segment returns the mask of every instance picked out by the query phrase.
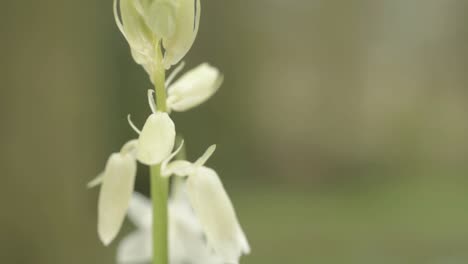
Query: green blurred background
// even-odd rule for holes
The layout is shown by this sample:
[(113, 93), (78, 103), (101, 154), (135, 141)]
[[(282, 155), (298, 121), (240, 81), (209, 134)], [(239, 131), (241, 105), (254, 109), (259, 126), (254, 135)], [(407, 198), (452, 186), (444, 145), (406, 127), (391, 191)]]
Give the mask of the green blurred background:
[[(449, 264), (468, 263), (468, 73), (468, 2), (463, 0), (307, 1), (254, 0), (250, 1), (202, 1), (201, 27), (196, 41), (186, 60), (189, 68), (207, 60), (225, 73), (224, 85), (211, 100), (192, 111), (172, 115), (180, 131), (185, 135), (190, 158), (195, 158), (210, 144), (217, 143), (219, 148), (209, 164), (218, 170), (234, 202), (253, 249), (251, 256), (242, 259), (244, 264), (281, 263), (400, 263)], [(2, 1), (0, 23), (0, 67), (1, 77), (0, 100), (0, 163), (2, 182), (0, 196), (0, 263), (74, 264), (89, 263), (115, 263), (115, 242), (107, 249), (98, 240), (96, 230), (97, 189), (87, 190), (84, 185), (101, 171), (109, 154), (134, 135), (126, 122), (126, 114), (131, 113), (136, 124), (141, 126), (149, 112), (145, 93), (151, 86), (144, 71), (132, 61), (127, 44), (114, 23), (111, 0), (43, 1)], [(136, 189), (148, 194), (147, 169), (140, 166)], [(127, 221), (122, 235), (133, 228)]]

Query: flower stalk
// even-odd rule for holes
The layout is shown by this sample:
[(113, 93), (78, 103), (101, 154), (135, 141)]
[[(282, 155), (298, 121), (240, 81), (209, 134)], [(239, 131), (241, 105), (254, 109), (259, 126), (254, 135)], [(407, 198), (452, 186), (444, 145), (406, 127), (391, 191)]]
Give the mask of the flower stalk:
[(152, 78), (154, 82), (155, 91), (156, 103), (157, 110), (163, 112), (167, 112), (166, 98), (165, 75), (165, 69), (163, 66), (163, 56), (161, 46), (161, 42), (156, 43), (155, 62), (155, 69)]
[(168, 264), (168, 214), (167, 205), (169, 185), (169, 179), (166, 177), (161, 177), (161, 165), (156, 165), (151, 167), (150, 169), (151, 179), (150, 177), (151, 184), (151, 196), (153, 208), (153, 231), (152, 229), (153, 237), (153, 264)]
[[(161, 176), (161, 168), (160, 164), (150, 166), (150, 185), (153, 210), (153, 227), (152, 231), (153, 243), (153, 264), (168, 264), (168, 208), (169, 178)], [(152, 77), (154, 82), (157, 110), (163, 112), (167, 112), (166, 101), (165, 76), (165, 69), (163, 66), (163, 58), (160, 41), (156, 45), (155, 64), (155, 70)]]

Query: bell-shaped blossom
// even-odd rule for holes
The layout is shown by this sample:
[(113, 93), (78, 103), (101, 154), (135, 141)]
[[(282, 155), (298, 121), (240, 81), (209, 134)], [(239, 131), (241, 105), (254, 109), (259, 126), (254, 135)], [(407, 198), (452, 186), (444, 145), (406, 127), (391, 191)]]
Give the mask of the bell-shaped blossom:
[(196, 162), (192, 163), (185, 161), (176, 161), (170, 162), (167, 160), (162, 163), (162, 175), (167, 177), (172, 174), (179, 176), (188, 176), (187, 183), (187, 193), (191, 204), (197, 217), (201, 224), (206, 235), (209, 246), (214, 250), (216, 254), (222, 258), (223, 262), (228, 263), (238, 263), (240, 255), (250, 253), (250, 247), (243, 231), (239, 223), (232, 203), (228, 196), (218, 175), (213, 169), (203, 166), (204, 164), (214, 151), (215, 147), (211, 146)]
[[(176, 64), (183, 58), (191, 47), (196, 37), (199, 26), (201, 7), (200, 0), (120, 0), (120, 8), (121, 20), (118, 14), (119, 0), (114, 0), (114, 14), (117, 25), (129, 44), (131, 48), (133, 58), (138, 64), (142, 65), (151, 77), (154, 68), (163, 66), (167, 69)], [(157, 44), (161, 41), (165, 50), (163, 65), (157, 65), (153, 58), (156, 53)]]
[[(182, 264), (186, 263), (199, 264), (224, 264), (219, 257), (214, 254), (207, 245), (203, 235), (203, 231), (192, 210), (185, 199), (172, 198), (169, 202), (168, 212), (169, 222), (169, 264)], [(134, 193), (130, 205), (128, 212), (128, 216), (133, 223), (138, 229), (131, 233), (122, 240), (118, 247), (117, 258), (117, 263), (151, 263), (152, 255), (152, 209), (150, 200), (138, 193)]]
[(146, 165), (155, 165), (160, 163), (169, 156), (174, 146), (175, 138), (176, 134), (175, 129), (175, 125), (167, 113), (156, 111), (148, 117), (142, 129), (138, 140), (137, 159), (142, 163)]
[(199, 221), (203, 224), (209, 244), (227, 263), (236, 263), (243, 253), (249, 253), (250, 249), (244, 233), (240, 226), (232, 204), (216, 172), (210, 168), (204, 167), (200, 167), (190, 176), (187, 182), (187, 191), (192, 205), (198, 217)]
[(98, 201), (98, 235), (102, 242), (106, 245), (110, 244), (112, 240), (116, 237), (121, 227), (127, 211), (133, 191), (137, 168), (136, 155), (136, 150), (137, 140), (131, 140), (123, 146), (120, 152), (111, 154), (107, 162), (104, 172), (87, 185), (93, 187), (101, 183), (101, 186)]
[(128, 121), (130, 125), (139, 135), (137, 146), (137, 154), (136, 154), (138, 161), (146, 165), (155, 165), (160, 163), (170, 155), (174, 145), (176, 133), (174, 124), (168, 114), (164, 112), (157, 111), (153, 96), (154, 90), (148, 90), (148, 99), (152, 114), (147, 119), (141, 131), (134, 125), (130, 118), (130, 114), (128, 117)]
[[(167, 100), (167, 105), (170, 110), (181, 112), (182, 111), (186, 111), (195, 107), (201, 104), (210, 98), (220, 87), (223, 81), (223, 77), (217, 68), (211, 66), (207, 63), (204, 63), (182, 75), (178, 80), (171, 84), (168, 81)], [(172, 80), (174, 76), (172, 73), (168, 80)], [(174, 75), (177, 74), (180, 69), (176, 69)]]

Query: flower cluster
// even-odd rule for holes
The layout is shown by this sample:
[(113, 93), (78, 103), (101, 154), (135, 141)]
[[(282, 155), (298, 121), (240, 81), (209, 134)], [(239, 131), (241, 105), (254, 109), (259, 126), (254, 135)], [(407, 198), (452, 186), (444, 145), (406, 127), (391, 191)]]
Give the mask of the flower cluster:
[[(131, 140), (124, 145), (119, 152), (111, 154), (103, 172), (96, 179), (89, 183), (89, 187), (100, 185), (98, 205), (98, 233), (101, 240), (105, 245), (111, 244), (118, 233), (127, 214), (138, 229), (123, 240), (119, 247), (118, 261), (122, 263), (137, 263), (150, 260), (152, 256), (152, 220), (151, 202), (138, 193), (134, 193), (134, 184), (137, 171), (137, 162), (150, 166), (160, 165), (160, 177), (173, 177), (184, 180), (176, 184), (178, 197), (171, 197), (168, 203), (169, 209), (169, 255), (171, 264), (186, 263), (206, 263), (210, 264), (237, 263), (241, 255), (249, 253), (250, 249), (244, 233), (239, 223), (233, 206), (217, 173), (205, 164), (216, 148), (213, 144), (202, 156), (194, 162), (173, 159), (183, 146), (183, 141), (173, 153), (176, 135), (176, 127), (169, 115), (172, 111), (181, 112), (194, 108), (209, 99), (221, 86), (223, 78), (218, 70), (206, 63), (202, 64), (187, 72), (175, 81), (177, 75), (184, 67), (183, 61), (172, 72), (164, 85), (167, 93), (165, 112), (159, 111), (154, 100), (153, 90), (148, 91), (148, 99), (151, 112), (141, 130), (136, 127), (128, 116), (129, 125), (138, 133), (138, 138)], [(128, 43), (134, 60), (146, 70), (152, 82), (155, 82), (154, 73), (158, 68), (169, 68), (179, 62), (189, 50), (197, 34), (201, 8), (199, 0), (121, 0), (119, 5), (118, 1), (114, 0), (114, 12), (117, 24)], [(162, 43), (165, 51), (162, 60), (158, 60), (156, 54)]]

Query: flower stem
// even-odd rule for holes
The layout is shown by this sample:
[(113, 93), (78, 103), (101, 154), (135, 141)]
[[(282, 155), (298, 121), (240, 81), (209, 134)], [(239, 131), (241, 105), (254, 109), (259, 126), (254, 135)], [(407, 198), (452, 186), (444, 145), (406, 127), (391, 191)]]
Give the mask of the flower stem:
[(150, 168), (151, 176), (151, 195), (153, 206), (153, 264), (168, 264), (168, 216), (167, 205), (169, 182), (169, 178), (160, 176), (160, 165), (155, 165)]
[(154, 82), (156, 99), (157, 110), (163, 112), (167, 112), (166, 99), (165, 75), (165, 69), (163, 65), (163, 57), (162, 53), (161, 46), (160, 44), (157, 44), (155, 59), (155, 70), (153, 74), (153, 78)]
[[(153, 207), (153, 264), (168, 264), (168, 203), (169, 179), (161, 176), (161, 169), (160, 164), (151, 166), (150, 170), (151, 178), (151, 195)], [(157, 110), (163, 112), (167, 112), (166, 102), (165, 79), (165, 70), (162, 61), (163, 58), (160, 43), (158, 43), (156, 48), (155, 63), (155, 70), (152, 77), (155, 87), (156, 100)]]

